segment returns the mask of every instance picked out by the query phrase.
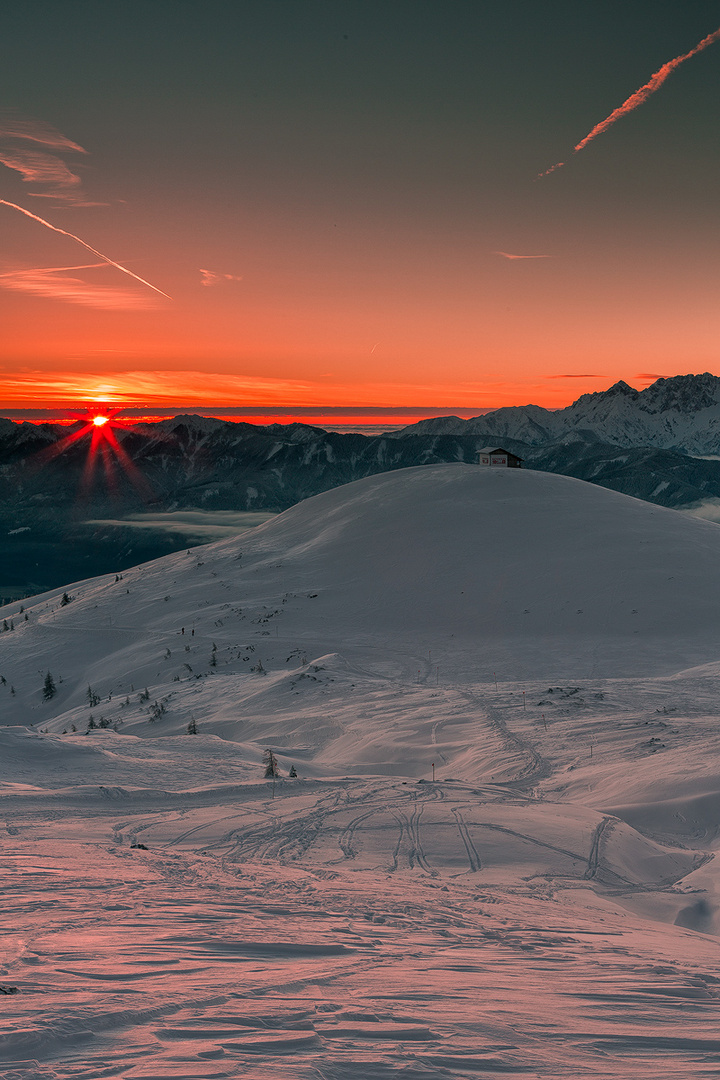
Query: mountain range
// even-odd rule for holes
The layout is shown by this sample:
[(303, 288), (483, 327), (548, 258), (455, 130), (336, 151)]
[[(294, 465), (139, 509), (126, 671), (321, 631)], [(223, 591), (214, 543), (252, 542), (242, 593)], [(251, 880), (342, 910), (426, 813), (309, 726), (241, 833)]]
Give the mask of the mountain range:
[[(31, 424), (0, 420), (0, 553), (6, 567), (0, 595), (13, 596), (12, 590), (37, 591), (66, 579), (124, 567), (188, 545), (186, 535), (143, 536), (118, 524), (117, 518), (140, 511), (203, 510), (283, 510), (315, 494), (370, 475), (413, 466), (456, 462), (475, 463), (480, 447), (499, 444), (521, 457), (526, 467), (571, 476), (665, 506), (684, 507), (720, 498), (720, 378), (707, 373), (660, 379), (640, 392), (620, 381), (606, 391), (584, 395), (567, 408), (554, 411), (531, 405), (500, 409), (469, 420), (441, 416), (381, 435), (344, 434), (302, 424), (260, 426), (183, 414), (157, 423), (113, 428), (119, 451), (100, 441), (104, 451), (91, 461), (88, 438), (68, 439), (84, 425)], [(65, 570), (59, 575), (60, 544)], [(116, 524), (86, 524), (112, 518)]]
[(430, 419), (401, 430), (398, 434), (440, 434), (473, 435), (489, 440), (511, 439), (532, 447), (542, 447), (565, 440), (609, 443), (621, 447), (650, 447), (700, 456), (720, 453), (720, 378), (708, 373), (659, 379), (640, 392), (621, 380), (605, 391), (583, 395), (565, 409), (550, 410), (534, 405), (503, 408), (466, 421), (453, 416)]

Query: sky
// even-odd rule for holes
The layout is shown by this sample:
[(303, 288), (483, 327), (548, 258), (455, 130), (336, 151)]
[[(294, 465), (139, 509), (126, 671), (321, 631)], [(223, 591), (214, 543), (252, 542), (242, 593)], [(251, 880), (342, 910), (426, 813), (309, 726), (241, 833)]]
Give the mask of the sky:
[[(554, 409), (621, 379), (640, 388), (660, 376), (719, 370), (717, 337), (718, 225), (720, 40), (692, 52), (720, 27), (717, 3), (490, 0), (234, 0), (124, 0), (112, 5), (80, 0), (26, 0), (4, 14), (0, 88), (0, 411), (81, 408), (97, 403), (142, 410), (253, 409), (256, 415), (300, 414), (316, 419), (331, 407), (338, 422), (397, 407), (468, 414), (531, 401)], [(662, 75), (636, 105), (621, 107), (660, 71)]]

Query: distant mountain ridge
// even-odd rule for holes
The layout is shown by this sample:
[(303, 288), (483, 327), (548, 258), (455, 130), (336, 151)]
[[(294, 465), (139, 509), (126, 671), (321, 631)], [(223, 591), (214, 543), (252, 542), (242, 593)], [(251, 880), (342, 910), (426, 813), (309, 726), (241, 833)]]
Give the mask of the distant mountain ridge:
[(114, 430), (122, 449), (123, 462), (110, 450), (90, 464), (88, 437), (66, 442), (66, 437), (84, 426), (0, 422), (0, 595), (37, 593), (62, 581), (126, 567), (193, 543), (183, 535), (143, 535), (121, 524), (87, 524), (92, 519), (118, 519), (139, 511), (212, 510), (284, 510), (304, 499), (355, 480), (403, 468), (456, 462), (475, 463), (481, 447), (498, 444), (522, 458), (526, 468), (567, 475), (668, 507), (684, 507), (720, 497), (720, 379), (708, 374), (662, 379), (640, 392), (621, 381), (606, 391), (584, 395), (566, 409), (552, 411), (533, 405), (501, 409), (467, 421), (454, 417), (437, 417), (385, 435), (343, 434), (300, 423), (262, 426), (189, 415)]
[(506, 407), (466, 421), (456, 417), (441, 417), (423, 421), (394, 433), (394, 437), (403, 437), (408, 434), (437, 434), (472, 435), (487, 439), (513, 439), (532, 447), (546, 446), (574, 436), (585, 442), (598, 441), (624, 447), (653, 447), (693, 455), (720, 455), (720, 378), (708, 373), (661, 378), (640, 392), (621, 380), (607, 390), (583, 395), (564, 409), (550, 410), (534, 405)]

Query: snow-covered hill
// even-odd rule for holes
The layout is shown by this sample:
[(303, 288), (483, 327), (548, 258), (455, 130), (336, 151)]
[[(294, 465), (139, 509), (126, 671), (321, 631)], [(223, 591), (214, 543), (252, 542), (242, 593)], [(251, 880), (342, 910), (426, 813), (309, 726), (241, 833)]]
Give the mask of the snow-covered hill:
[(720, 499), (720, 380), (708, 374), (659, 380), (641, 393), (621, 382), (603, 393), (585, 395), (565, 410), (551, 411), (532, 405), (504, 409), (467, 421), (452, 416), (430, 419), (397, 432), (374, 436), (328, 431), (302, 424), (258, 426), (184, 414), (155, 424), (115, 425), (110, 442), (93, 447), (86, 423), (71, 427), (0, 423), (0, 598), (27, 595), (65, 583), (63, 568), (72, 554), (75, 578), (128, 566), (184, 545), (183, 537), (145, 533), (143, 550), (119, 519), (131, 514), (153, 511), (279, 511), (316, 494), (368, 476), (415, 466), (478, 461), (478, 451), (489, 443), (501, 444), (523, 459), (526, 467), (577, 477), (666, 507), (696, 507)]
[[(363, 664), (372, 656), (407, 654), (409, 669), (429, 653), (446, 676), (463, 681), (488, 680), (494, 671), (507, 678), (538, 677), (550, 679), (665, 671), (716, 658), (720, 651), (720, 528), (565, 477), (530, 471), (447, 465), (393, 472), (363, 480), (309, 499), (244, 536), (171, 556), (124, 573), (77, 584), (10, 609), (16, 630), (3, 640), (5, 676), (16, 686), (13, 709), (20, 722), (30, 722), (69, 705), (82, 705), (88, 682), (126, 694), (128, 684), (187, 684), (186, 663), (204, 673), (215, 641), (225, 674), (246, 675), (243, 645), (251, 642), (266, 671), (287, 671), (286, 653), (318, 656), (339, 652)], [(41, 702), (40, 669), (63, 678), (62, 690), (49, 707)], [(59, 605), (65, 590), (73, 595), (72, 604)]]
[[(251, 533), (62, 589), (0, 610), (9, 628), (0, 634), (0, 800), (7, 927), (0, 956), (0, 986), (19, 988), (5, 999), (0, 1055), (8, 1076), (62, 1080), (83, 1075), (286, 1078), (464, 1077), (471, 1074), (619, 1078), (711, 1075), (718, 1057), (720, 884), (713, 859), (720, 802), (720, 622), (720, 527), (558, 475), (457, 465), (403, 470), (354, 482), (301, 503)], [(265, 781), (261, 755), (269, 747), (279, 761), (280, 779)]]

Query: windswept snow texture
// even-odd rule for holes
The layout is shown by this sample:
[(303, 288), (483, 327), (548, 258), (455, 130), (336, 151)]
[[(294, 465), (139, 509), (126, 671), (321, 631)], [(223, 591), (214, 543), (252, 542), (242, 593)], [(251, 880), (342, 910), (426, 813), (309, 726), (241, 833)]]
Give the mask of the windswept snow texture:
[[(10, 1080), (249, 1078), (253, 1080), (417, 1080), (504, 1076), (614, 1079), (715, 1077), (720, 1069), (720, 888), (714, 854), (720, 842), (720, 527), (564, 477), (527, 471), (446, 465), (386, 473), (316, 496), (247, 534), (100, 579), (80, 582), (0, 610), (0, 815), (3, 933), (0, 937), (0, 1072)], [(264, 779), (263, 751), (272, 749), (281, 777)]]

